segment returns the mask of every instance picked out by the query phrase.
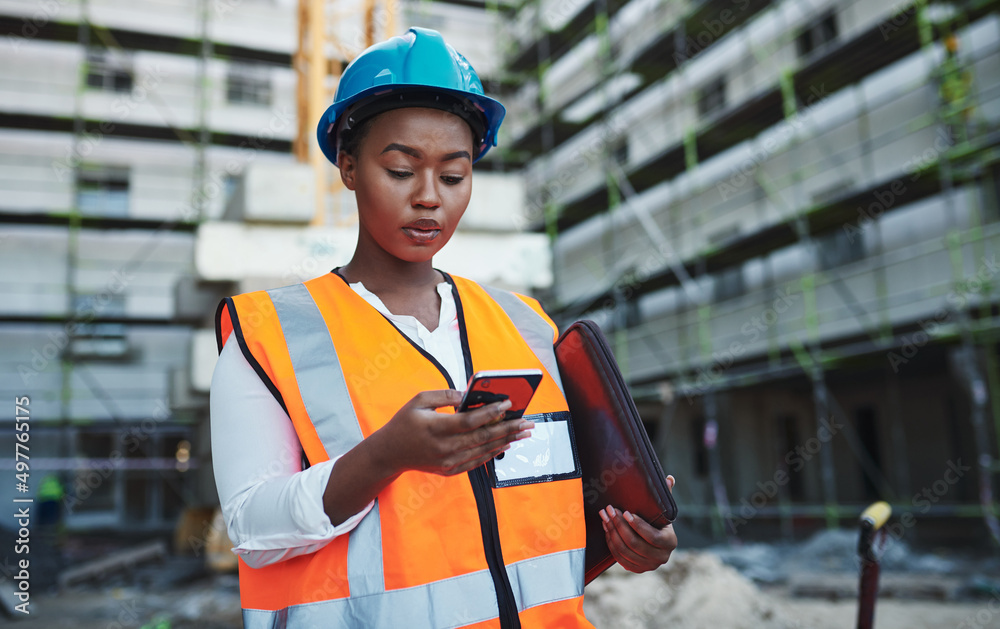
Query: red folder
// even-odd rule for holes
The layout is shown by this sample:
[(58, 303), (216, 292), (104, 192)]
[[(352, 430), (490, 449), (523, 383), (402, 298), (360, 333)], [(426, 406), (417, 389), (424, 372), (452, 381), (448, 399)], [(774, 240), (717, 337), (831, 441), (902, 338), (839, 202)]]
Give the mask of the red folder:
[(571, 324), (555, 343), (555, 351), (560, 374), (571, 414), (576, 443), (581, 460), (587, 538), (585, 583), (589, 583), (615, 562), (607, 546), (599, 511), (610, 504), (620, 511), (626, 510), (641, 517), (655, 527), (661, 528), (677, 518), (677, 507), (667, 486), (664, 473), (609, 346), (599, 326), (592, 321), (584, 320)]

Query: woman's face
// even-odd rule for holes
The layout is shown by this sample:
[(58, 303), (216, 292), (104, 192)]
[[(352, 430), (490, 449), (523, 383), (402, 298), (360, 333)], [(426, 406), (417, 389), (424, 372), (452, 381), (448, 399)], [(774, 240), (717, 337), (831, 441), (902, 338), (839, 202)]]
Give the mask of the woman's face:
[(473, 142), (470, 127), (456, 115), (435, 109), (421, 108), (402, 108), (378, 115), (353, 157), (342, 152), (338, 159), (344, 184), (356, 193), (362, 242), (366, 239), (397, 259), (409, 262), (429, 261), (450, 239), (470, 200), (471, 190)]

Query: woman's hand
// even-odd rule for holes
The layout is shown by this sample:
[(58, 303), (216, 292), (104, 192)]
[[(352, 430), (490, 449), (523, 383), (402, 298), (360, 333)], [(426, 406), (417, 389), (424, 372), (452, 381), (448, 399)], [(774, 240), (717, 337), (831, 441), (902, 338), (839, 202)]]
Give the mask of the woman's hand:
[(351, 449), (333, 466), (324, 494), (324, 509), (332, 524), (337, 525), (360, 511), (400, 474), (408, 470), (418, 470), (444, 475), (454, 475), (474, 469), (508, 448), (511, 442), (528, 437), (535, 423), (523, 420), (498, 421), (510, 406), (509, 401), (488, 405), (472, 411), (451, 414), (437, 413), (436, 408), (459, 405), (463, 394), (455, 389), (420, 392), (402, 407), (389, 422)]
[(374, 434), (381, 445), (379, 457), (383, 464), (396, 471), (417, 470), (448, 476), (462, 473), (477, 467), (509, 448), (511, 442), (529, 437), (535, 422), (523, 420), (499, 421), (511, 404), (508, 400), (465, 412), (451, 414), (439, 413), (435, 409), (447, 406), (458, 406), (462, 398), (462, 392), (454, 390), (438, 390), (419, 393), (400, 409), (387, 424)]
[[(641, 518), (626, 511), (622, 513), (610, 505), (599, 512), (602, 518), (608, 546), (618, 563), (631, 572), (640, 573), (652, 570), (667, 562), (672, 552), (677, 547), (678, 541), (671, 523), (660, 529), (656, 529)], [(666, 476), (668, 486), (672, 491), (675, 481), (673, 476)]]

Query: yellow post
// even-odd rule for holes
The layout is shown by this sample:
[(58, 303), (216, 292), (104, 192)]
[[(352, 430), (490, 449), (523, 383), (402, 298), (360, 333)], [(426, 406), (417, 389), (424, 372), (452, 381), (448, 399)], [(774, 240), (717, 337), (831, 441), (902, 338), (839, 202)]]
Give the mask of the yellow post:
[(396, 14), (396, 10), (399, 0), (386, 0), (386, 4), (385, 8), (386, 14), (386, 22), (384, 38), (388, 38), (396, 35), (396, 27), (395, 22)]
[(375, 8), (376, 4), (375, 0), (364, 0), (364, 21), (365, 43), (365, 48), (369, 47), (375, 43)]
[[(297, 96), (298, 133), (293, 146), (294, 153), (300, 162), (308, 162), (314, 170), (315, 182), (315, 213), (310, 225), (326, 224), (328, 204), (335, 210), (335, 223), (341, 225), (352, 224), (357, 217), (340, 217), (337, 195), (343, 191), (343, 184), (313, 139), (320, 118), (333, 100), (343, 67), (354, 53), (344, 47), (330, 28), (334, 20), (339, 23), (358, 16), (356, 8), (335, 14), (332, 10), (340, 0), (299, 0), (299, 47), (293, 58), (298, 79)], [(378, 0), (364, 0), (362, 22), (365, 47), (373, 44), (377, 36), (375, 15)], [(385, 37), (394, 35), (396, 0), (385, 0)]]
[(298, 162), (303, 163), (307, 162), (309, 150), (308, 133), (307, 80), (306, 73), (308, 65), (306, 54), (308, 18), (308, 0), (298, 0), (297, 14), (298, 18), (298, 46), (293, 58), (293, 65), (296, 75), (296, 106), (297, 132), (293, 147), (293, 152)]
[(309, 150), (309, 160), (313, 167), (315, 179), (315, 212), (312, 225), (321, 225), (325, 222), (327, 165), (326, 159), (315, 143), (308, 140), (308, 129), (317, 124), (319, 119), (326, 107), (324, 86), (329, 66), (326, 55), (326, 29), (325, 0), (308, 0), (308, 65), (307, 98), (305, 129)]
[[(335, 223), (339, 225), (347, 224), (353, 222), (340, 215), (340, 204), (336, 197), (343, 189), (343, 184), (340, 178), (337, 169), (328, 164), (321, 156), (321, 158), (325, 172), (333, 174), (328, 179), (328, 186), (325, 193), (330, 196), (326, 197), (332, 201), (336, 216)], [(328, 62), (329, 64), (332, 87), (326, 93), (326, 97), (324, 102), (332, 103), (336, 85), (338, 85), (341, 74), (341, 65), (339, 59), (333, 59)], [(321, 153), (317, 148), (316, 153)]]

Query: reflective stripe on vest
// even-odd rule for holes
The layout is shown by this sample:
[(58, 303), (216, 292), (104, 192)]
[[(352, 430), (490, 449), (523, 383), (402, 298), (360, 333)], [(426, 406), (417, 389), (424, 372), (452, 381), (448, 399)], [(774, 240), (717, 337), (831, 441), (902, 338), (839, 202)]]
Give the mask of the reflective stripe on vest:
[[(304, 405), (330, 457), (340, 456), (361, 442), (363, 437), (348, 391), (346, 381), (327, 327), (315, 301), (302, 283), (268, 291), (274, 305), (286, 342)], [(348, 557), (348, 583), (352, 595), (362, 596), (385, 592), (381, 546), (381, 528), (377, 498), (374, 507), (349, 534)]]
[(536, 356), (542, 363), (561, 391), (565, 394), (559, 373), (553, 350), (553, 329), (542, 317), (513, 293), (487, 286), (483, 286), (484, 290), (502, 307)]
[[(284, 627), (351, 627), (432, 629), (461, 626), (496, 618), (498, 611), (489, 570), (472, 573), (438, 581), (422, 586), (385, 592), (379, 596), (355, 597), (294, 606), (279, 611), (243, 610), (244, 629), (278, 629)], [(521, 561), (506, 567), (519, 612), (538, 605), (577, 597), (583, 594), (583, 583), (551, 578), (551, 574), (583, 573), (584, 549), (576, 549), (542, 556)]]
[(301, 283), (267, 291), (274, 305), (290, 356), (299, 390), (306, 410), (330, 458), (344, 454), (363, 440), (362, 432), (349, 396), (347, 385), (329, 332), (317, 305), (305, 286)]

